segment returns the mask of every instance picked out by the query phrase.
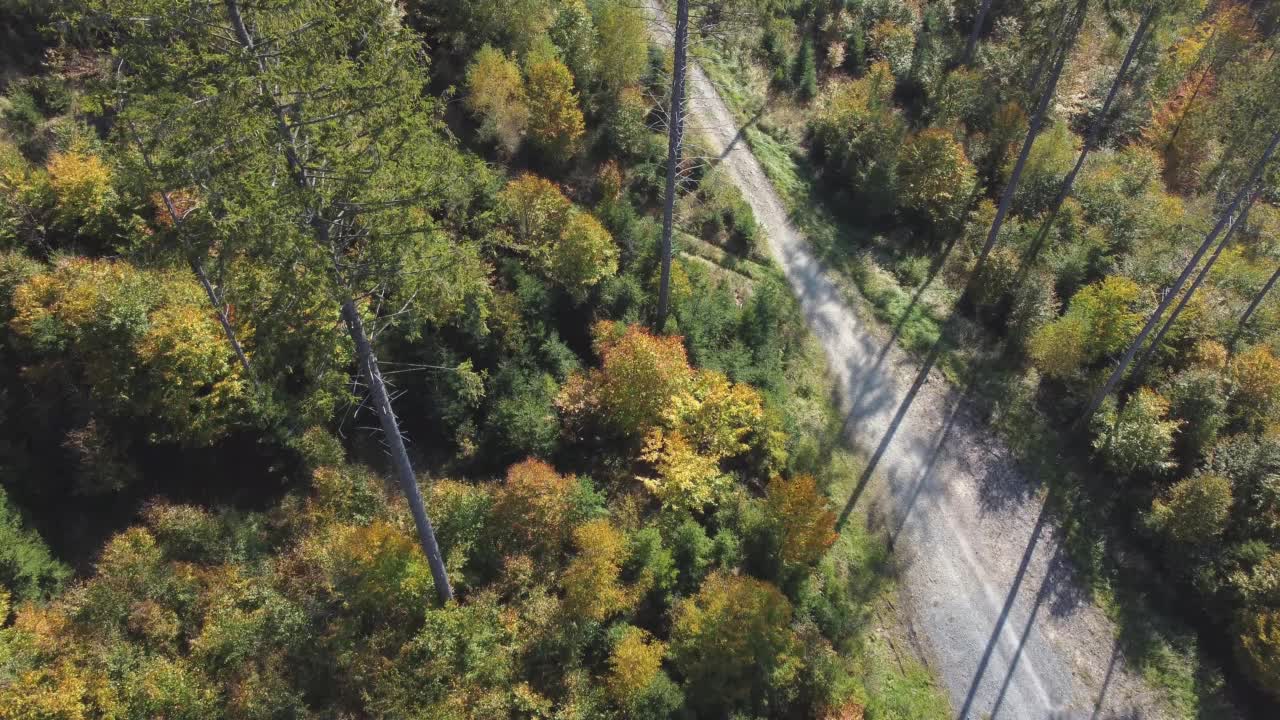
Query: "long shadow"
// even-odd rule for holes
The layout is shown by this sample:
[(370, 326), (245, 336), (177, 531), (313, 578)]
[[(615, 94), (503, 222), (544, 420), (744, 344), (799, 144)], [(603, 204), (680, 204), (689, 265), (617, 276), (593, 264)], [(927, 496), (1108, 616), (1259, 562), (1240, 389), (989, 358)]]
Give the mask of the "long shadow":
[(938, 439), (907, 500), (905, 506), (902, 510), (900, 518), (888, 541), (887, 546), (890, 551), (894, 550), (898, 538), (909, 518), (911, 512), (928, 480), (932, 477), (934, 470), (941, 456), (959, 415), (965, 394), (961, 392), (954, 400)]
[(746, 122), (740, 125), (731, 139), (725, 146), (722, 152), (716, 157), (708, 161), (708, 170), (713, 170), (726, 159), (731, 152), (740, 144), (747, 144), (745, 133), (748, 128), (758, 124), (762, 118), (768, 106), (766, 104), (761, 106), (751, 118)]
[[(957, 720), (964, 720), (968, 717), (977, 693), (1000, 638), (1001, 633), (1011, 611), (1049, 515), (1048, 503), (1046, 501), (1042, 506), (1029, 541), (990, 637), (985, 647), (964, 702), (957, 716)], [(1019, 654), (1022, 647), (1020, 643)]]
[[(836, 527), (837, 532), (841, 531), (892, 441), (901, 423), (919, 391), (927, 381), (930, 373), (948, 343), (948, 332), (945, 326), (921, 367), (912, 385), (904, 397), (878, 446), (870, 458), (854, 489), (841, 512)], [(855, 403), (846, 420), (846, 432), (859, 410)]]
[[(897, 342), (906, 324), (911, 317), (922, 296), (940, 272), (959, 238), (959, 234), (953, 234), (951, 239), (945, 247), (941, 255), (931, 263), (930, 270), (926, 278), (915, 291), (907, 306), (901, 313), (893, 326), (890, 336), (884, 343), (869, 369), (874, 370), (881, 366), (893, 345)], [(865, 383), (860, 389), (854, 400), (855, 408), (861, 401), (866, 388)]]
[(997, 717), (1015, 673), (1040, 608), (1049, 592), (1051, 585), (1051, 574), (1046, 573), (1020, 636), (1018, 645), (1007, 669), (1006, 674), (995, 702), (988, 716), (993, 720)]
[[(914, 292), (908, 304), (895, 321), (889, 337), (882, 346), (870, 368), (874, 370), (882, 365), (891, 348), (898, 340), (925, 292), (941, 272), (963, 233), (962, 228), (955, 228), (942, 251), (933, 261), (925, 279)], [(981, 198), (980, 186), (976, 186), (967, 201), (961, 217), (968, 217)], [(858, 407), (866, 390), (866, 385), (862, 384), (854, 400), (853, 407)], [(950, 324), (958, 310), (954, 309), (945, 324)]]
[(1097, 699), (1089, 720), (1099, 720), (1103, 704), (1121, 654), (1121, 646), (1118, 638), (1113, 648), (1107, 671)]

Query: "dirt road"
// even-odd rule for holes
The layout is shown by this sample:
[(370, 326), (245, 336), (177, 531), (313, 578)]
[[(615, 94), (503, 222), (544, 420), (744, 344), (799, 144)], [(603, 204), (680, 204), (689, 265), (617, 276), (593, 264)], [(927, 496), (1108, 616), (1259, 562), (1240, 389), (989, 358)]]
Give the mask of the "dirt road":
[[(916, 363), (888, 341), (886, 329), (854, 312), (789, 221), (785, 208), (739, 133), (735, 120), (701, 69), (693, 66), (689, 80), (692, 125), (724, 156), (720, 166), (741, 190), (768, 236), (770, 250), (798, 297), (811, 330), (820, 339), (841, 393), (850, 440), (874, 461), (874, 471), (846, 501), (845, 514), (857, 522), (855, 507), (879, 497), (901, 567), (902, 594), (908, 606), (902, 619), (921, 642), (921, 652), (949, 691), (956, 718), (1150, 718), (1163, 716), (1154, 694), (1126, 667), (1115, 646), (1113, 624), (1078, 590), (1033, 482), (1023, 476), (988, 430), (970, 421), (956, 391), (938, 374), (922, 376)], [(654, 39), (665, 47), (672, 41), (668, 23), (654, 12)], [(657, 0), (645, 0), (653, 12)]]

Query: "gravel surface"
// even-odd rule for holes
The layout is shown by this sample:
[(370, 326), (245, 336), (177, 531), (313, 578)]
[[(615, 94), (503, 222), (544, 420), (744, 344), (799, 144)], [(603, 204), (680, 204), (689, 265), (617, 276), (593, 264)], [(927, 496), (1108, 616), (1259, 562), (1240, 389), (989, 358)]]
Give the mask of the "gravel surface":
[[(722, 159), (720, 166), (741, 190), (768, 236), (770, 250), (798, 297), (811, 330), (822, 343), (840, 393), (850, 440), (871, 458), (875, 473), (859, 482), (842, 515), (859, 522), (863, 504), (874, 502), (899, 559), (906, 630), (920, 641), (917, 649), (948, 690), (957, 718), (1165, 718), (1164, 702), (1126, 667), (1115, 644), (1115, 627), (1081, 590), (1059, 545), (1035, 483), (1023, 475), (990, 430), (972, 420), (957, 391), (937, 372), (922, 376), (916, 363), (890, 341), (886, 328), (854, 311), (789, 220), (783, 204), (740, 135), (732, 116), (701, 68), (690, 67), (691, 130), (704, 134)], [(653, 17), (654, 41), (669, 47), (671, 33), (654, 0), (646, 0)]]

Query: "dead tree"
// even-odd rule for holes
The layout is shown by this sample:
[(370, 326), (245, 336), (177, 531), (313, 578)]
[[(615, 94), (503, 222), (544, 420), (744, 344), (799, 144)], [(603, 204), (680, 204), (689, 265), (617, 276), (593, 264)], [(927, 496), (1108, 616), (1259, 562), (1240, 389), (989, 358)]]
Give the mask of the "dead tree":
[[(342, 319), (355, 345), (358, 365), (368, 384), (370, 402), (381, 425), (399, 484), (413, 515), (421, 547), (428, 560), (437, 594), (442, 602), (451, 601), (453, 595), (442, 555), (424, 505), (385, 382), (356, 304), (356, 294), (343, 277), (339, 238), (333, 236), (334, 228), (343, 233), (344, 224), (325, 217), (324, 207), (306, 208), (309, 228), (318, 244), (331, 255), (333, 274), (340, 290), (345, 296), (340, 299)], [(227, 15), (241, 50), (251, 59), (251, 67), (256, 75), (258, 93), (273, 115), (274, 129), (293, 181), (305, 195), (315, 180), (301, 161), (300, 144), (301, 123), (295, 122), (291, 130), (284, 105), (265, 81), (268, 71), (264, 55), (258, 48), (242, 17), (238, 0), (224, 0)]]
[(1124, 81), (1129, 67), (1146, 37), (1147, 32), (1157, 12), (1158, 2), (1153, 2), (1144, 14), (1134, 34), (1098, 115), (1095, 119), (1073, 167), (1063, 180), (1044, 221), (1028, 252), (1024, 266), (1029, 267), (1048, 236), (1064, 202), (1070, 194), (1076, 178), (1090, 153), (1098, 147), (1107, 117)]
[(1276, 131), (1262, 155), (1254, 166), (1251, 176), (1235, 195), (1231, 203), (1223, 212), (1219, 220), (1198, 248), (1179, 276), (1166, 292), (1138, 335), (1130, 344), (1102, 387), (1093, 395), (1081, 419), (1082, 423), (1087, 422), (1099, 408), (1104, 400), (1114, 389), (1127, 370), (1134, 357), (1172, 302), (1179, 294), (1187, 280), (1209, 248), (1222, 232), (1245, 196), (1258, 180), (1280, 141), (1280, 131)]
[(1087, 0), (1082, 0), (1077, 7), (1077, 12), (1068, 35), (1059, 45), (1054, 55), (1049, 77), (1041, 94), (1019, 154), (1009, 179), (1004, 188), (989, 232), (970, 277), (969, 285), (979, 278), (986, 261), (997, 240), (1034, 142), (1041, 129), (1064, 65), (1086, 13), (1088, 4)]
[[(230, 320), (226, 304), (219, 295), (205, 271), (201, 255), (184, 235), (184, 225), (187, 219), (186, 213), (179, 212), (168, 189), (163, 189), (158, 193), (163, 202), (165, 210), (179, 238), (187, 263), (201, 286), (245, 375), (253, 386), (257, 386), (256, 379), (246, 353)], [(130, 127), (132, 139), (147, 170), (154, 178), (158, 174), (145, 144), (134, 128)]]
[(660, 251), (660, 277), (657, 313), (654, 328), (659, 332), (663, 331), (669, 313), (672, 252), (672, 238), (674, 227), (674, 210), (677, 187), (677, 178), (683, 142), (689, 25), (689, 0), (677, 0), (673, 47), (673, 72), (671, 85), (670, 110), (668, 114), (668, 142), (667, 169), (664, 193), (663, 222)]

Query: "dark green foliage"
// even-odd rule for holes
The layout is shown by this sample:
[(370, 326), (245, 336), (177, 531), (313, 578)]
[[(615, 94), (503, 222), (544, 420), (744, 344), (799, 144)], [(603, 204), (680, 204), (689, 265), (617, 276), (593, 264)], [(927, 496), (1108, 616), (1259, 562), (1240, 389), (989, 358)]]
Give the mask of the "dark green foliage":
[(11, 504), (4, 491), (0, 488), (0, 587), (10, 592), (15, 600), (37, 600), (42, 599), (57, 591), (70, 575), (70, 569), (54, 558), (38, 534), (26, 526), (16, 509)]
[[(559, 435), (553, 403), (558, 387), (555, 378), (550, 374), (509, 366), (498, 374), (493, 390), (498, 399), (493, 404), (486, 421), (485, 432), (489, 439), (488, 446), (500, 450), (504, 459), (510, 461), (529, 455), (546, 458), (554, 452)], [(557, 343), (554, 347), (558, 349), (564, 346)]]
[(816, 63), (812, 39), (806, 38), (797, 57), (794, 72), (794, 84), (800, 97), (806, 101), (816, 97), (818, 90)]
[(867, 65), (866, 34), (862, 23), (856, 21), (851, 28), (846, 39), (846, 46), (844, 66), (854, 77), (860, 76), (866, 71)]
[(1186, 421), (1179, 439), (1187, 458), (1193, 462), (1204, 456), (1215, 444), (1219, 434), (1226, 424), (1227, 397), (1222, 386), (1222, 381), (1216, 372), (1210, 369), (1192, 368), (1176, 374), (1171, 378), (1164, 392), (1170, 401), (1173, 414)]
[(671, 554), (679, 573), (678, 588), (682, 594), (691, 593), (700, 583), (717, 558), (713, 556), (715, 549), (715, 543), (706, 533), (705, 529), (691, 518), (685, 518), (671, 531)]

